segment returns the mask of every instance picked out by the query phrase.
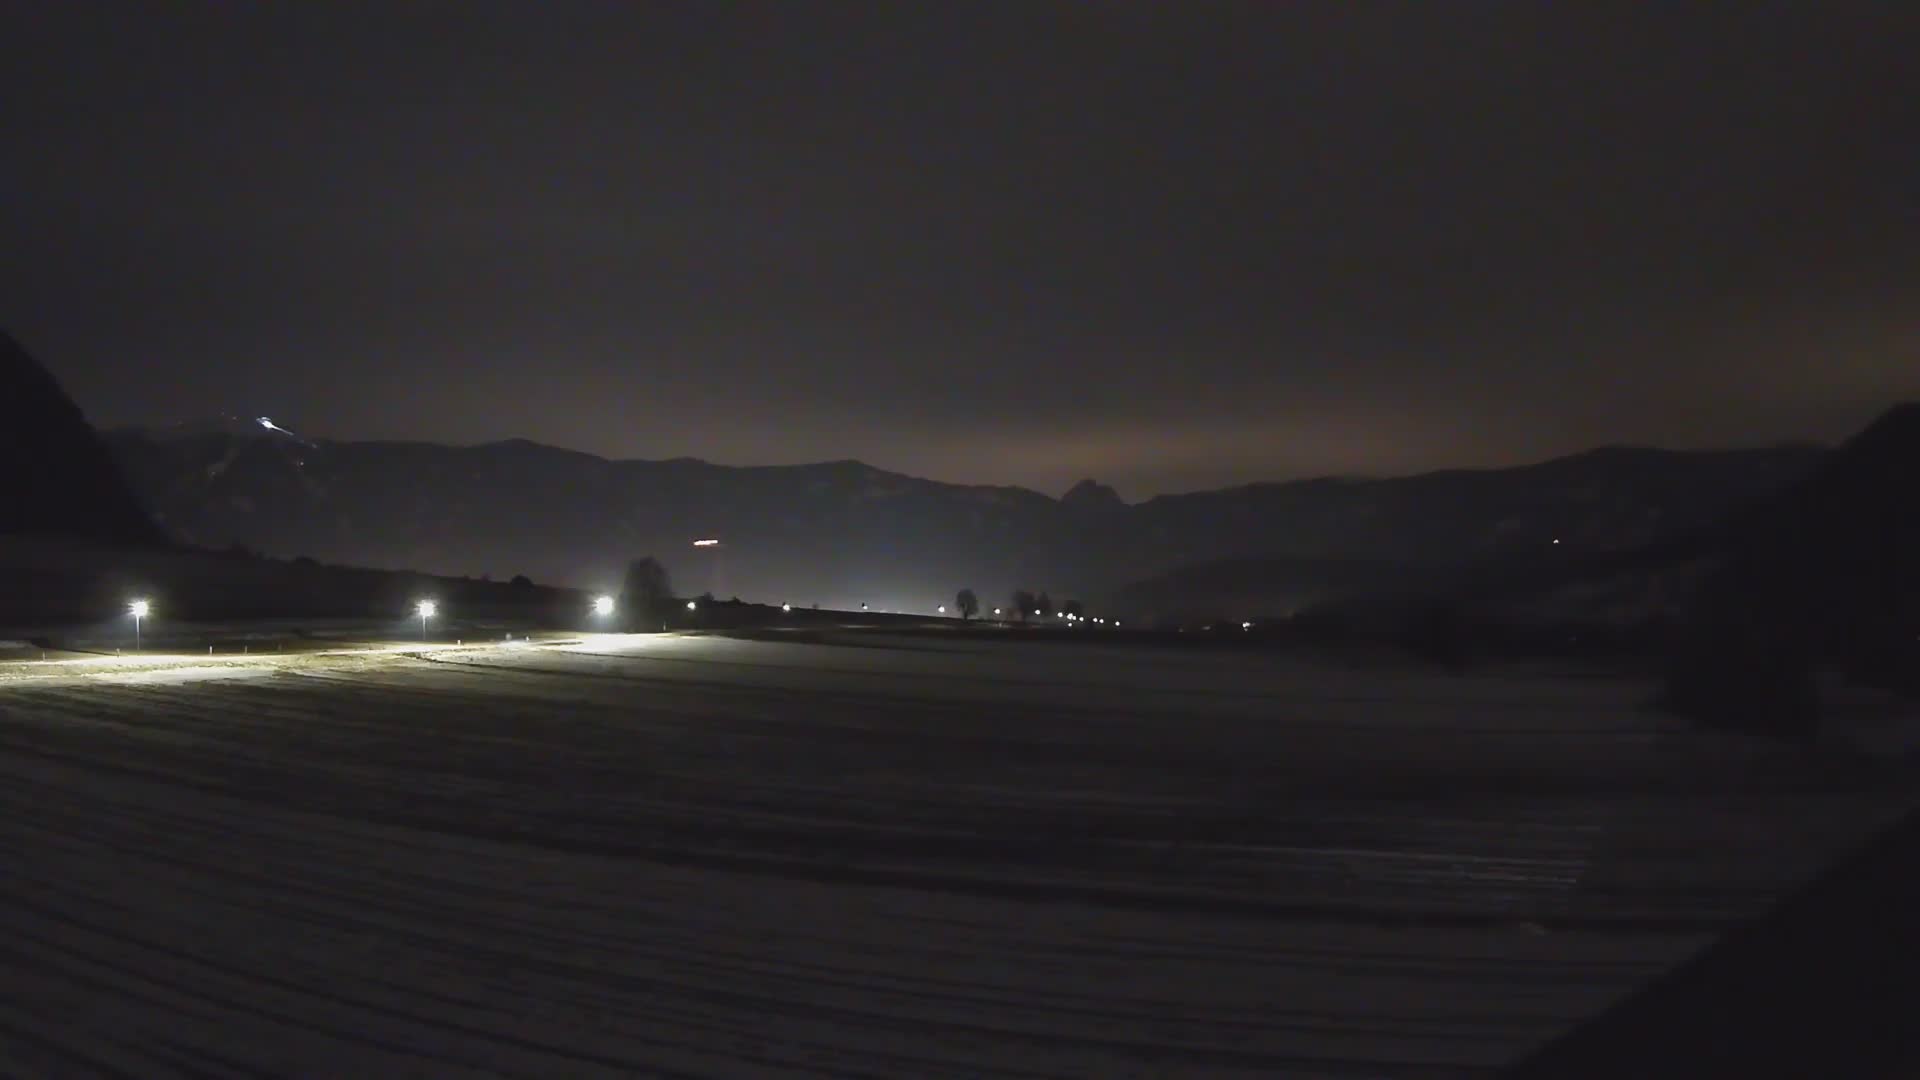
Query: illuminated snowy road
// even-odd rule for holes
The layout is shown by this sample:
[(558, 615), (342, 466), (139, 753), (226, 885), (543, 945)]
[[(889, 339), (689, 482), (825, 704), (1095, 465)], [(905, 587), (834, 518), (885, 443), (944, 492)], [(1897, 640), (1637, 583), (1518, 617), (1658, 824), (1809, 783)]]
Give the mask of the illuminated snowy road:
[(1846, 795), (1786, 753), (1693, 740), (1636, 707), (1644, 688), (1601, 680), (1427, 677), (1125, 648), (844, 635), (827, 642), (605, 637), (540, 647), (334, 654), (0, 671), (0, 919), (0, 1071), (33, 1075), (1186, 1076), (1447, 1076), (1483, 1072), (1575, 1022), (1677, 960), (1902, 807), (1895, 795)]

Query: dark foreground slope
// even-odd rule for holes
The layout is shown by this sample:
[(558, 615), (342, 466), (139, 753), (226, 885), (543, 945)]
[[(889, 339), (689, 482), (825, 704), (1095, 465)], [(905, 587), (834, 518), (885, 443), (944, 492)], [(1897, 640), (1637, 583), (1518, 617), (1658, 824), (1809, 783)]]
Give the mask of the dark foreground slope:
[(153, 545), (162, 539), (102, 442), (54, 378), (12, 337), (0, 329), (0, 461), (5, 461), (5, 478), (0, 484), (0, 536), (28, 534), (73, 537), (116, 543)]
[(1818, 720), (1813, 671), (1829, 665), (1860, 684), (1910, 693), (1920, 692), (1920, 496), (1920, 405), (1908, 404), (1891, 410), (1844, 445), (1803, 482), (1746, 515), (1688, 613), (1667, 690), (1673, 706), (1708, 723), (1788, 734), (1807, 733)]
[(1920, 1075), (1920, 1028), (1912, 1021), (1920, 1006), (1920, 818), (1908, 818), (1869, 847), (1778, 907), (1766, 920), (1735, 933), (1595, 1020), (1528, 1057), (1507, 1074), (1506, 1080), (1611, 1080), (1618, 1077), (1780, 1077), (1844, 1076), (1864, 1080), (1892, 1080)]

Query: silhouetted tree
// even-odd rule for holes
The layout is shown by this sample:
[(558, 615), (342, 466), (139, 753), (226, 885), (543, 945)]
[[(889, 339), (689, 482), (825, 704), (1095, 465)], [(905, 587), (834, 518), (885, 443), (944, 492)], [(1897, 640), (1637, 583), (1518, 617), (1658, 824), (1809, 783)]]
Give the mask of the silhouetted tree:
[(1079, 600), (1067, 600), (1062, 603), (1061, 608), (1062, 613), (1074, 615), (1077, 618), (1084, 616), (1084, 606)]
[(650, 555), (632, 561), (627, 568), (619, 603), (629, 628), (650, 629), (661, 628), (669, 616), (673, 602), (670, 582), (665, 567)]
[(523, 574), (519, 574), (514, 576), (510, 581), (510, 587), (517, 589), (532, 589), (533, 583), (529, 577)]
[(1044, 616), (1052, 614), (1055, 610), (1049, 594), (1044, 591), (1040, 593), (1036, 602), (1038, 611)]
[(1022, 589), (1014, 592), (1011, 597), (1011, 602), (1017, 620), (1024, 623), (1037, 608), (1037, 600), (1034, 594), (1030, 591)]
[(956, 607), (962, 617), (963, 621), (969, 620), (979, 612), (979, 602), (973, 590), (969, 588), (961, 588), (956, 596)]

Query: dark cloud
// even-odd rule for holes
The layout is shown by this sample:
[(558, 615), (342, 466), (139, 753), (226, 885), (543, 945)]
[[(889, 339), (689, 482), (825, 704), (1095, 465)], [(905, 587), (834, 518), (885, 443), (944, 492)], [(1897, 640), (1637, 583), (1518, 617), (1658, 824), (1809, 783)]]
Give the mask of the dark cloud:
[(1910, 64), (1920, 23), (1905, 4), (1602, 5), (1355, 3), (1321, 4), (599, 4), (31, 5), (5, 16), (13, 63), (0, 82), (10, 162), (0, 206), (0, 313), (102, 421), (150, 423), (224, 410), (284, 413), (315, 433), (475, 441), (517, 434), (610, 454), (760, 462), (850, 457), (947, 478), (1059, 487), (1090, 473), (1134, 494), (1263, 478), (1508, 462), (1610, 441), (1691, 445), (1837, 436), (1894, 397), (1920, 394), (1914, 298), (1920, 283), (1920, 142)]

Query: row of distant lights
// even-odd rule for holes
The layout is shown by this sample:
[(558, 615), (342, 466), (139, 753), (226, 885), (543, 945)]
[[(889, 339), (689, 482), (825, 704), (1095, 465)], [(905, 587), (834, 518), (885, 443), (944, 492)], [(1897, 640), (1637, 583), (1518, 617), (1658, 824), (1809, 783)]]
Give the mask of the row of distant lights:
[[(1070, 622), (1089, 623), (1118, 627), (1122, 624), (1117, 620), (1107, 620), (1102, 617), (1089, 617), (1076, 615), (1071, 613), (1061, 612), (1058, 617)], [(995, 607), (991, 613), (996, 617), (1003, 617), (1003, 608)], [(1036, 609), (1032, 614), (1034, 618), (1045, 618), (1047, 614)], [(940, 613), (945, 613), (946, 609), (943, 605), (938, 609)]]
[[(127, 608), (129, 616), (137, 620), (145, 619), (151, 614), (152, 606), (148, 599), (141, 598), (130, 601)], [(595, 598), (591, 605), (592, 612), (599, 616), (610, 616), (615, 610), (615, 599), (611, 596), (602, 595)], [(438, 606), (435, 600), (419, 600), (415, 606), (415, 614), (424, 620), (438, 616)], [(686, 603), (687, 610), (697, 610), (697, 602), (690, 600)], [(782, 604), (783, 612), (791, 612), (791, 604)]]
[[(603, 617), (612, 615), (616, 606), (614, 596), (601, 595), (594, 598), (591, 604), (592, 614)], [(137, 622), (150, 616), (151, 604), (149, 600), (142, 598), (129, 602), (128, 613)], [(424, 621), (438, 616), (438, 606), (436, 600), (424, 599), (415, 604), (415, 613)], [(1088, 617), (1062, 612), (1059, 617), (1070, 622), (1090, 622), (1100, 625), (1108, 625), (1108, 621), (1101, 617)], [(697, 601), (689, 600), (684, 607), (691, 612), (698, 609)], [(782, 603), (781, 607), (782, 613), (790, 613), (792, 609), (791, 603)], [(993, 613), (997, 618), (1003, 614), (1002, 608), (994, 608)], [(937, 610), (941, 615), (946, 613), (946, 605), (940, 605)], [(1045, 618), (1044, 612), (1035, 611), (1033, 616)], [(1114, 619), (1110, 625), (1118, 627), (1122, 624)], [(1242, 629), (1251, 628), (1251, 623), (1245, 623)]]
[[(606, 594), (594, 598), (591, 604), (592, 614), (603, 617), (610, 616), (615, 611), (616, 605), (615, 598)], [(422, 600), (417, 606), (416, 610), (424, 618), (432, 618), (437, 612), (437, 605), (431, 600)], [(684, 605), (688, 611), (697, 610), (697, 601), (690, 600)], [(791, 603), (783, 603), (782, 612), (791, 612)]]
[[(615, 609), (615, 601), (612, 596), (602, 595), (593, 599), (591, 607), (594, 614), (600, 616), (611, 615)], [(152, 610), (150, 601), (143, 598), (130, 601), (127, 613), (136, 620), (148, 618)], [(438, 603), (431, 599), (418, 601), (415, 606), (415, 614), (424, 619), (431, 619), (438, 615)], [(689, 600), (686, 604), (687, 610), (694, 610), (698, 607), (696, 601)], [(791, 604), (782, 604), (782, 611), (791, 612)]]

